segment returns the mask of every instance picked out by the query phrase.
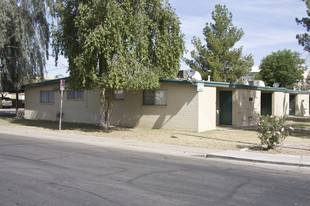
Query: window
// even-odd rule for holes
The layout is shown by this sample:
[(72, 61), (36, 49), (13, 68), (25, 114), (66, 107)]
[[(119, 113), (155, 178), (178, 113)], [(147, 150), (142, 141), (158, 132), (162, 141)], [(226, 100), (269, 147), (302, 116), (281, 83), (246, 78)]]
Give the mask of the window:
[(84, 98), (84, 91), (74, 91), (71, 90), (67, 91), (67, 99), (70, 100), (83, 100)]
[[(114, 100), (123, 100), (124, 98), (124, 94), (123, 90), (115, 90), (114, 93)], [(106, 90), (105, 97), (107, 100), (109, 97), (109, 90)]]
[(40, 91), (40, 102), (43, 103), (54, 103), (54, 91)]
[(157, 105), (162, 106), (167, 105), (167, 97), (166, 90), (146, 90), (148, 91), (143, 91), (143, 104), (146, 105)]
[(124, 99), (124, 94), (123, 90), (115, 90), (114, 93), (114, 99), (116, 100), (120, 100)]

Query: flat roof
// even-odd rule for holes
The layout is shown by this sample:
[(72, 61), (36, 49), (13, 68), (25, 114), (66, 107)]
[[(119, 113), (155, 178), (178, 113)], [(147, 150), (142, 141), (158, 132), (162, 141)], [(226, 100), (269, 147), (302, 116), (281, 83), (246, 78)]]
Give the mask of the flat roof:
[[(188, 85), (193, 85), (197, 86), (197, 85), (202, 83), (206, 87), (228, 88), (237, 89), (258, 90), (262, 91), (279, 92), (289, 93), (298, 94), (310, 94), (310, 91), (305, 91), (291, 90), (283, 88), (265, 87), (259, 86), (255, 86), (239, 84), (222, 82), (202, 81), (191, 80), (179, 79), (165, 79), (161, 80), (161, 83), (175, 84)], [(23, 90), (27, 88), (35, 87), (53, 84), (59, 84), (60, 80), (70, 81), (70, 77), (67, 77), (63, 78), (50, 80), (34, 83), (23, 85), (21, 87)]]
[(305, 91), (291, 90), (284, 88), (278, 88), (272, 87), (266, 86), (268, 87), (256, 86), (249, 85), (230, 83), (222, 82), (202, 81), (191, 80), (175, 79), (164, 79), (160, 81), (163, 83), (177, 84), (192, 85), (198, 85), (199, 83), (203, 83), (205, 87), (209, 87), (228, 88), (238, 89), (257, 90), (265, 91), (278, 92), (290, 93), (301, 94), (310, 94), (310, 91)]

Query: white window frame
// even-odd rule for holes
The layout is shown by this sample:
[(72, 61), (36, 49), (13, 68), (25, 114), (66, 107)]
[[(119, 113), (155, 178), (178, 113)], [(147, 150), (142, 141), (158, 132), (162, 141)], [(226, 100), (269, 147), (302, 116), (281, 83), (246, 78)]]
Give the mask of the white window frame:
[(40, 103), (47, 104), (53, 104), (55, 100), (55, 98), (54, 91), (50, 90), (41, 90), (40, 93)]
[(143, 105), (148, 105), (163, 106), (167, 106), (167, 90), (144, 90), (143, 93)]

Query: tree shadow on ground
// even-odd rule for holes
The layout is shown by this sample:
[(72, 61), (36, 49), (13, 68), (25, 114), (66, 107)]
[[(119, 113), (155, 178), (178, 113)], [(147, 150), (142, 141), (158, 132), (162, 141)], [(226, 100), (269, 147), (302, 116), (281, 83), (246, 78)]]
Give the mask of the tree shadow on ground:
[(286, 120), (296, 122), (309, 122), (310, 124), (310, 118), (308, 117), (290, 117)]
[(290, 133), (290, 137), (291, 136), (302, 138), (305, 138), (310, 139), (310, 131), (305, 129), (297, 128), (295, 128), (293, 132), (292, 130)]
[(174, 135), (181, 135), (188, 136), (197, 137), (203, 139), (207, 139), (220, 141), (227, 142), (235, 143), (246, 144), (242, 146), (248, 145), (250, 146), (255, 145), (256, 145), (256, 144), (249, 142), (240, 141), (234, 140), (227, 140), (218, 138), (203, 136), (190, 134), (180, 133), (176, 133), (172, 135), (171, 138), (178, 138), (178, 137)]
[[(78, 123), (62, 122), (61, 129), (65, 131), (65, 130), (69, 131), (74, 130), (85, 132), (104, 132), (109, 133), (115, 131), (129, 131), (133, 130), (131, 128), (117, 127), (111, 126), (111, 128), (105, 130), (100, 128), (98, 125), (83, 123)], [(26, 126), (36, 127), (46, 129), (55, 130), (59, 130), (59, 122), (57, 121), (36, 120), (19, 119), (15, 118), (10, 118), (9, 121), (10, 122), (17, 125)]]

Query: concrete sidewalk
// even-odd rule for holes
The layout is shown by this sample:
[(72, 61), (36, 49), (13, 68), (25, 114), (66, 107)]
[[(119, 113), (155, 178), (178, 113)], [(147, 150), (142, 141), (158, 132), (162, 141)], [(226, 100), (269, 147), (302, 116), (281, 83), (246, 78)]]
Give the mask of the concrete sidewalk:
[(235, 160), (252, 162), (259, 163), (265, 163), (283, 165), (293, 166), (306, 167), (310, 167), (310, 157), (308, 156), (287, 155), (281, 154), (268, 154), (251, 152), (239, 151), (219, 151), (221, 152), (210, 153), (206, 156), (209, 158), (213, 158), (228, 159)]
[(106, 138), (97, 136), (72, 134), (65, 132), (36, 129), (32, 129), (19, 127), (10, 127), (0, 126), (0, 133), (11, 135), (22, 135), (31, 138), (35, 138), (47, 140), (68, 142), (86, 144), (101, 147), (107, 147), (127, 150), (170, 155), (182, 157), (197, 158), (214, 158), (235, 160), (252, 162), (255, 163), (266, 163), (284, 165), (304, 167), (310, 167), (310, 156), (301, 156), (277, 154), (268, 154), (240, 151), (227, 151), (215, 150), (203, 148), (172, 145), (153, 143), (131, 140), (126, 140), (114, 138)]

